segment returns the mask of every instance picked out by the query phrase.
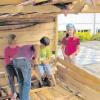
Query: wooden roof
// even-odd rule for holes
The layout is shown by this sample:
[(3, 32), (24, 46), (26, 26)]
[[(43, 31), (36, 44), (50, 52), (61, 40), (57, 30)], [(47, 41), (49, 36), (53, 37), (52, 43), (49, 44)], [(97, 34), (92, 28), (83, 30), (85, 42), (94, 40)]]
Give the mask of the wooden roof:
[(30, 26), (35, 25), (39, 23), (45, 22), (54, 21), (56, 16), (61, 13), (63, 13), (63, 12), (65, 8), (64, 7), (68, 8), (67, 9), (66, 11), (69, 13), (93, 13), (91, 12), (97, 13), (95, 12), (99, 13), (100, 11), (100, 0), (32, 0), (34, 1), (30, 3), (22, 6), (18, 5), (21, 4), (26, 1), (28, 0), (0, 0), (0, 31), (8, 29), (12, 29), (12, 25), (13, 25), (13, 29), (16, 28), (21, 28)]

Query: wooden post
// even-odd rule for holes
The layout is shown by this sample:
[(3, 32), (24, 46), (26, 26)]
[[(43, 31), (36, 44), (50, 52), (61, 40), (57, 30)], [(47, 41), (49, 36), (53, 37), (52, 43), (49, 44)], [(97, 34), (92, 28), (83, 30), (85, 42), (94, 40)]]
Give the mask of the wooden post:
[(57, 56), (58, 43), (58, 28), (57, 17), (55, 19), (55, 27), (54, 40), (54, 44), (55, 56)]
[(92, 1), (94, 5), (93, 7), (94, 7), (93, 20), (93, 34), (96, 34), (96, 24), (95, 26), (96, 22), (96, 16), (95, 5), (94, 0), (92, 0)]

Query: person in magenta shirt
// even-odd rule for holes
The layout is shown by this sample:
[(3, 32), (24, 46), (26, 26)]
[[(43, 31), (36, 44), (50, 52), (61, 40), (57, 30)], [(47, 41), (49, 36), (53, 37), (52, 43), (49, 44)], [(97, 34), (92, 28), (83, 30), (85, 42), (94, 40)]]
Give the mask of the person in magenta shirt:
[(74, 59), (77, 54), (78, 54), (80, 46), (80, 41), (79, 37), (76, 37), (75, 34), (76, 30), (74, 25), (72, 24), (67, 24), (66, 29), (66, 35), (62, 40), (62, 49), (63, 55), (65, 60), (72, 61), (73, 57)]
[(12, 34), (11, 33), (8, 37), (8, 44), (9, 44), (5, 49), (4, 56), (5, 54), (5, 60), (6, 68), (8, 75), (10, 85), (12, 94), (12, 100), (16, 100), (16, 90), (15, 85), (14, 78), (16, 75), (19, 85), (19, 96), (20, 100), (29, 100), (29, 94), (31, 87), (31, 64), (32, 60), (35, 60), (36, 53), (35, 50), (35, 46), (33, 45), (24, 45), (20, 46), (20, 47), (16, 45), (16, 35)]
[(14, 68), (17, 70), (15, 71), (19, 73), (17, 73), (18, 78), (19, 88), (19, 94), (20, 100), (30, 100), (30, 96), (31, 82), (31, 73), (32, 61), (35, 60), (36, 52), (35, 53), (36, 50), (34, 45), (23, 45), (21, 46), (20, 47), (20, 48), (17, 53), (14, 57), (13, 62)]
[(16, 92), (16, 91), (14, 79), (15, 75), (17, 78), (16, 72), (13, 66), (13, 61), (14, 57), (17, 53), (18, 52), (20, 47), (16, 44), (16, 35), (14, 34), (10, 34), (8, 37), (8, 45), (5, 49), (4, 52), (4, 56), (5, 60), (4, 58), (5, 62), (6, 68), (8, 74), (9, 82), (12, 94), (12, 100), (16, 100), (16, 95), (17, 97)]

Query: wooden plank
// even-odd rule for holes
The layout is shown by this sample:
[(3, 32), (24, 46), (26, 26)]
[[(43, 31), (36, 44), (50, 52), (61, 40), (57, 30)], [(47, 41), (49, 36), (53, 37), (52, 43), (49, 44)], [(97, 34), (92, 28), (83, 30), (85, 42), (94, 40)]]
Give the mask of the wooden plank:
[(53, 89), (52, 88), (47, 88), (49, 89), (46, 89), (42, 91), (38, 92), (42, 95), (41, 96), (45, 97), (45, 100), (53, 100), (54, 98), (53, 94), (51, 94), (53, 93), (49, 91), (52, 89), (53, 92)]
[(67, 97), (69, 96), (65, 96), (61, 97), (55, 99), (57, 100), (81, 100), (76, 97), (74, 96)]
[[(2, 5), (11, 4), (16, 4), (24, 2), (23, 0), (4, 0), (2, 1), (0, 0), (0, 4)], [(50, 1), (52, 2), (48, 3), (45, 4), (51, 4), (64, 2), (67, 3), (68, 2), (72, 2), (76, 0), (55, 0), (55, 2)], [(45, 1), (49, 1), (47, 0), (32, 0), (35, 1), (37, 3), (44, 2)]]
[(60, 86), (57, 82), (58, 85), (53, 89), (63, 96), (66, 96), (67, 94), (67, 96), (71, 94), (66, 90), (61, 87)]
[[(83, 84), (82, 84), (79, 82), (73, 79), (70, 75), (66, 74), (66, 75), (60, 73), (62, 72), (58, 72), (61, 83), (62, 81), (66, 86), (65, 87), (69, 88), (72, 92), (73, 90), (73, 93), (77, 94), (78, 92), (78, 95), (82, 98), (86, 100), (98, 100), (100, 97), (100, 93), (99, 93), (92, 89)], [(60, 77), (61, 77), (61, 78), (60, 79)], [(63, 84), (62, 83), (62, 85), (63, 85)]]
[(0, 5), (13, 4), (17, 4), (22, 2), (24, 0), (0, 0)]
[(16, 14), (21, 12), (24, 13), (31, 13), (35, 12), (40, 13), (48, 13), (55, 12), (59, 12), (62, 11), (58, 8), (52, 5), (44, 6), (46, 5), (42, 6), (44, 5), (36, 6), (31, 5), (25, 6), (19, 6), (19, 7), (12, 5), (6, 5), (8, 6), (4, 6), (0, 7), (0, 13), (5, 13)]
[[(69, 73), (69, 75), (70, 75), (76, 80), (80, 82), (85, 85), (86, 85), (91, 88), (92, 88), (97, 91), (100, 92), (100, 87), (99, 89), (100, 85), (100, 79), (99, 79), (95, 76), (87, 72), (82, 69), (79, 68), (72, 64), (68, 63), (63, 60), (59, 58), (58, 57), (58, 61), (63, 64), (63, 65), (69, 69), (68, 71), (67, 69), (67, 73)], [(66, 72), (66, 70), (63, 71)], [(72, 73), (74, 74), (71, 74)], [(77, 78), (76, 79), (76, 77), (77, 77)], [(85, 81), (84, 82), (84, 80), (85, 80)]]
[[(11, 4), (18, 4), (24, 2), (23, 0), (2, 0), (4, 1), (0, 0), (0, 4), (2, 5)], [(36, 4), (37, 3), (45, 1), (48, 1), (46, 0), (35, 0)], [(34, 1), (34, 0), (33, 0), (33, 1)]]
[[(20, 34), (28, 32), (29, 31), (34, 31), (39, 33), (43, 33), (41, 32), (45, 30), (48, 31), (46, 30), (51, 30), (55, 29), (55, 23), (53, 22), (48, 22), (50, 23), (45, 23), (37, 24), (34, 26), (32, 26), (20, 29), (14, 30), (16, 29), (12, 30), (6, 30), (8, 31), (4, 30), (6, 31), (0, 31), (0, 37), (3, 36), (7, 35), (6, 36), (8, 35), (6, 34), (10, 34), (12, 32), (16, 32), (14, 33), (18, 32), (22, 33)], [(37, 34), (36, 32), (35, 34)], [(24, 32), (23, 33), (23, 31), (24, 31)], [(25, 31), (26, 31), (27, 32), (25, 32)]]
[[(49, 90), (52, 94), (54, 97), (54, 98), (61, 97), (63, 95), (59, 93), (59, 92), (52, 88), (53, 89), (49, 89)], [(56, 88), (55, 86), (54, 88)]]
[[(94, 87), (97, 85), (98, 86), (94, 80), (94, 83), (95, 84), (91, 84), (94, 85), (94, 86), (91, 87), (91, 85), (89, 87), (89, 85), (90, 84), (93, 82), (93, 81), (88, 80), (90, 79), (86, 80), (88, 79), (84, 79), (88, 77), (85, 77), (85, 74), (84, 76), (85, 78), (81, 77), (83, 75), (80, 75), (80, 71), (76, 71), (77, 74), (75, 74), (75, 69), (74, 72), (68, 70), (73, 70), (71, 69), (66, 68), (66, 66), (62, 67), (62, 65), (59, 65), (58, 68), (58, 72), (57, 72), (59, 76), (57, 77), (60, 78), (61, 82), (62, 82), (74, 92), (77, 93), (79, 93), (79, 95), (82, 95), (80, 96), (86, 100), (98, 100), (100, 97), (100, 93), (99, 88), (97, 91)], [(85, 83), (82, 82), (82, 80), (85, 82)], [(79, 75), (80, 77), (77, 76)], [(79, 81), (80, 79), (81, 81)], [(89, 84), (86, 84), (88, 83), (89, 83)]]
[(31, 93), (30, 96), (31, 100), (41, 100), (41, 98), (35, 93)]

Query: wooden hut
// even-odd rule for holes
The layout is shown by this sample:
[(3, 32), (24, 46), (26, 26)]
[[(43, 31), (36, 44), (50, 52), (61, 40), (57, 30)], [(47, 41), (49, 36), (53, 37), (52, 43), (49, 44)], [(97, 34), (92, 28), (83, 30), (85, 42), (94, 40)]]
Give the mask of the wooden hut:
[[(58, 38), (57, 23), (57, 15), (61, 13), (67, 14), (68, 13), (76, 13), (74, 14), (81, 13), (100, 13), (100, 0), (28, 0), (0, 0), (0, 79), (0, 83), (5, 89), (8, 85), (7, 76), (6, 78), (4, 63), (4, 49), (7, 44), (7, 36), (12, 33), (16, 34), (18, 38), (18, 43), (23, 44), (37, 44), (39, 43), (39, 39), (43, 36), (48, 36), (51, 41), (52, 51), (56, 53), (55, 54), (56, 56)], [(31, 100), (100, 100), (100, 77), (93, 75), (92, 73), (87, 70), (81, 69), (78, 67), (74, 65), (64, 61), (63, 59), (59, 58), (57, 58), (57, 63), (55, 67), (57, 67), (57, 70), (55, 74), (57, 83), (58, 84), (54, 87), (47, 87), (39, 89), (32, 89), (30, 94), (31, 96)]]

